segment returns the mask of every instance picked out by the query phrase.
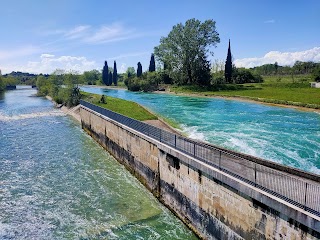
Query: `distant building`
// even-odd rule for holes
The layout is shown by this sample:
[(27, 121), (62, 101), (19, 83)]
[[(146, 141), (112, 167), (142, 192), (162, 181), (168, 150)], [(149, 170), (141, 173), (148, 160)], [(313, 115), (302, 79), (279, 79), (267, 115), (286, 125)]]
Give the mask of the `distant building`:
[(311, 82), (311, 87), (314, 88), (320, 88), (320, 82)]

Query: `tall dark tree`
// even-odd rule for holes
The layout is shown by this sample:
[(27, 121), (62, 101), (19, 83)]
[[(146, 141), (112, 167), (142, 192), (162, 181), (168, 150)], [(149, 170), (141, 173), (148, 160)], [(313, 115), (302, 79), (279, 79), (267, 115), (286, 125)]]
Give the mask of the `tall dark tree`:
[(229, 41), (229, 45), (228, 50), (227, 57), (225, 65), (225, 78), (227, 83), (232, 83), (232, 59), (230, 43), (230, 38)]
[(138, 62), (137, 67), (137, 77), (140, 77), (142, 74), (142, 66), (140, 62)]
[(152, 52), (151, 56), (149, 68), (149, 72), (154, 72), (155, 70), (155, 62), (154, 55)]
[(113, 77), (113, 83), (116, 87), (117, 86), (117, 82), (118, 78), (117, 72), (116, 61), (114, 61)]
[(108, 85), (112, 85), (112, 80), (113, 78), (111, 70), (109, 73), (108, 80)]
[(109, 76), (108, 72), (109, 73), (107, 61), (105, 61), (105, 64), (102, 71), (102, 80), (105, 85), (109, 85), (109, 79), (108, 81)]

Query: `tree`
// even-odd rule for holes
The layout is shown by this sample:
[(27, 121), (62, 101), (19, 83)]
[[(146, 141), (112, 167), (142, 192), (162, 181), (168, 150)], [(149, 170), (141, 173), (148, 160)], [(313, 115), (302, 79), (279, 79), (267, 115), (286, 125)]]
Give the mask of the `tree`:
[(229, 45), (228, 50), (227, 57), (225, 65), (225, 78), (227, 83), (232, 83), (232, 58), (230, 44), (230, 38), (229, 41)]
[[(220, 41), (219, 35), (216, 30), (215, 21), (211, 20), (207, 20), (202, 23), (201, 21), (194, 19), (188, 19), (185, 24), (180, 23), (174, 26), (167, 37), (162, 37), (160, 40), (160, 45), (154, 48), (154, 53), (158, 60), (164, 64), (165, 64), (169, 75), (178, 84), (206, 83), (210, 82), (210, 70), (207, 65), (210, 65), (207, 59), (208, 54), (214, 55), (209, 50), (210, 47), (215, 47)], [(208, 78), (208, 79), (204, 79), (203, 77)]]
[(113, 77), (113, 82), (115, 86), (117, 86), (117, 82), (118, 78), (117, 72), (116, 61), (114, 61)]
[(4, 90), (5, 89), (5, 85), (1, 75), (1, 71), (0, 74), (0, 92)]
[(137, 67), (137, 77), (141, 77), (142, 73), (142, 66), (140, 62), (138, 62)]
[(319, 82), (320, 82), (320, 67), (316, 68), (318, 69), (314, 69), (312, 76), (313, 76), (314, 81)]
[(109, 85), (109, 81), (108, 79), (109, 75), (109, 71), (107, 61), (105, 61), (105, 64), (103, 68), (102, 75), (102, 80), (104, 84), (108, 86)]
[(156, 68), (155, 63), (154, 55), (152, 52), (151, 56), (149, 68), (149, 72), (154, 72), (155, 70), (155, 66)]
[(126, 73), (128, 78), (130, 78), (134, 76), (135, 75), (135, 71), (134, 67), (128, 67)]
[[(93, 70), (89, 71), (85, 71), (81, 77), (82, 78), (82, 82), (84, 82), (88, 84), (89, 85), (95, 85), (96, 83), (99, 79), (99, 77), (101, 73), (97, 70)], [(103, 75), (105, 74), (103, 71), (102, 76), (103, 77), (104, 77)], [(103, 82), (105, 83), (104, 80)], [(104, 71), (104, 69), (102, 70)]]
[(279, 67), (278, 62), (275, 62), (274, 66), (275, 70), (275, 74), (278, 74), (278, 69)]
[(111, 70), (109, 73), (108, 80), (108, 86), (111, 85), (112, 85), (112, 81), (113, 77)]

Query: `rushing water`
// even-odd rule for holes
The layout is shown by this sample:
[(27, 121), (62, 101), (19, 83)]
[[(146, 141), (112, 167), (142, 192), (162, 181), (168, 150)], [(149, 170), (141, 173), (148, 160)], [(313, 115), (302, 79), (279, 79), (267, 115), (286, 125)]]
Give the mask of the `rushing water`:
[(32, 96), (36, 90), (15, 90), (0, 95), (0, 240), (11, 239), (195, 239), (194, 235), (177, 219), (166, 209), (132, 176), (105, 151), (86, 134), (81, 129), (78, 124), (58, 110), (54, 109), (52, 103), (44, 99)]
[(176, 121), (190, 137), (207, 141), (214, 144), (245, 153), (294, 167), (320, 174), (320, 114), (315, 112), (305, 112), (294, 109), (271, 106), (256, 103), (237, 101), (225, 99), (197, 97), (192, 97), (161, 94), (133, 92), (122, 90), (109, 89), (89, 87), (81, 87), (84, 91), (116, 97), (134, 101), (149, 108), (154, 112), (166, 118)]

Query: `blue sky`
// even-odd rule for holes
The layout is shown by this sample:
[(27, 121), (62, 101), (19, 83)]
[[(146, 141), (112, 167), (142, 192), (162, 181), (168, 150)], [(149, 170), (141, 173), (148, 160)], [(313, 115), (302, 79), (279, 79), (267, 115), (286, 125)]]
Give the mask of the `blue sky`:
[(293, 64), (295, 60), (320, 62), (320, 0), (294, 0), (290, 1), (258, 0), (230, 1), (200, 0), (192, 0), (132, 1), (118, 0), (114, 1), (82, 0), (48, 0), (44, 1), (34, 0), (25, 1), (11, 0), (1, 0), (0, 25), (0, 68), (4, 74), (13, 71), (26, 71), (36, 73), (50, 73), (59, 68), (69, 71), (81, 71), (102, 68), (106, 59), (110, 67), (116, 59), (119, 72), (125, 71), (130, 65), (136, 68), (138, 60), (142, 63), (143, 71), (148, 68), (150, 57), (154, 47), (158, 45), (161, 36), (166, 36), (175, 24), (182, 23), (191, 18), (196, 18), (202, 21), (212, 19), (216, 21), (216, 25), (221, 41), (214, 50), (214, 55), (211, 60), (225, 61), (227, 51), (228, 41), (230, 37), (233, 57), (237, 66), (249, 67), (277, 61), (281, 65), (288, 65)]

